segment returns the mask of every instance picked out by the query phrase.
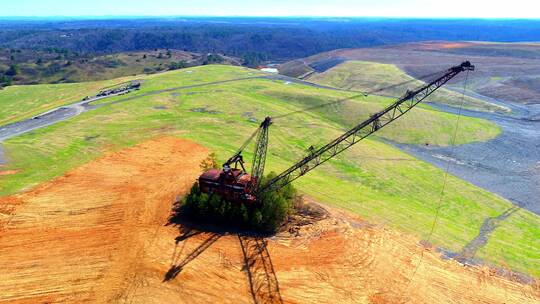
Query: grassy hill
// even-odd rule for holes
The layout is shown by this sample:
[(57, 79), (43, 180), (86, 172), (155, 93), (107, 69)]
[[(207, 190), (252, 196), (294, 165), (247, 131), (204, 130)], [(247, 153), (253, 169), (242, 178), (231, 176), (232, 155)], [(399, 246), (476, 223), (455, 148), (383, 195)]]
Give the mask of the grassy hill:
[[(276, 116), (325, 102), (351, 97), (352, 93), (321, 89), (280, 81), (250, 77), (259, 75), (258, 71), (237, 67), (213, 65), (139, 77), (145, 81), (141, 90), (126, 97), (122, 96), (100, 101), (101, 107), (60, 123), (6, 141), (2, 146), (9, 162), (3, 170), (19, 170), (15, 174), (0, 176), (0, 194), (5, 195), (24, 190), (57, 176), (106, 152), (133, 145), (147, 139), (167, 135), (191, 139), (217, 152), (220, 160), (226, 159), (253, 131), (265, 116)], [(296, 186), (304, 193), (322, 202), (350, 210), (371, 222), (397, 228), (455, 252), (459, 252), (478, 235), (485, 220), (496, 217), (512, 207), (510, 202), (452, 176), (448, 180), (445, 195), (441, 196), (444, 171), (418, 160), (383, 142), (381, 138), (407, 143), (448, 145), (456, 116), (435, 111), (428, 106), (421, 106), (376, 136), (364, 141), (297, 181)], [(303, 157), (311, 145), (319, 146), (339, 135), (355, 121), (360, 120), (388, 103), (388, 99), (372, 96), (354, 98), (337, 106), (276, 119), (271, 128), (267, 170), (279, 172)], [(499, 225), (485, 246), (478, 249), (478, 256), (489, 262), (510, 267), (540, 277), (540, 257), (537, 243), (540, 238), (540, 217), (525, 210), (519, 210)], [(484, 120), (462, 117), (458, 139), (459, 143), (487, 140), (497, 135), (499, 131), (495, 125)], [(9, 89), (1, 93), (7, 101), (16, 99), (23, 109), (28, 101), (36, 105), (35, 94), (52, 94), (53, 87), (43, 87), (43, 91), (12, 96)], [(157, 90), (193, 84), (200, 86), (161, 93)], [(219, 84), (201, 85), (212, 81), (243, 79)], [(245, 156), (249, 161), (251, 146)], [(433, 235), (429, 234), (435, 221)], [(23, 110), (19, 115), (27, 115)]]
[[(320, 84), (331, 86), (338, 88), (368, 92), (376, 91), (383, 88), (387, 88), (379, 93), (387, 95), (400, 96), (409, 88), (413, 88), (421, 85), (424, 83), (406, 74), (395, 65), (364, 61), (346, 61), (322, 73), (316, 73), (309, 76), (307, 80)], [(462, 99), (462, 94), (442, 87), (427, 100), (454, 106), (460, 106)], [(476, 98), (466, 96), (464, 105), (468, 108), (492, 111), (502, 111), (503, 108), (490, 103), (485, 102)], [(407, 84), (388, 88), (390, 86), (405, 82), (409, 82)]]
[(91, 82), (72, 83), (60, 84), (21, 85), (9, 86), (0, 91), (0, 125), (2, 125), (31, 117), (60, 106), (79, 101), (86, 96), (94, 95), (104, 88), (115, 86), (135, 78), (136, 77), (124, 77), (110, 80)]
[[(340, 78), (328, 79), (336, 81), (336, 85), (352, 86), (353, 82), (345, 79), (352, 74), (365, 74), (358, 76), (360, 81), (374, 77), (379, 71), (403, 73), (417, 78), (459, 63), (468, 58), (476, 67), (475, 71), (469, 75), (467, 88), (469, 92), (497, 99), (502, 102), (536, 103), (540, 98), (540, 56), (540, 44), (536, 43), (461, 42), (457, 41), (424, 41), (412, 43), (398, 44), (390, 46), (361, 48), (353, 49), (349, 48), (334, 50), (283, 63), (279, 67), (281, 73), (289, 76), (296, 77), (316, 76), (312, 75), (314, 71), (322, 73), (328, 69), (346, 61), (359, 62), (357, 63), (344, 63), (356, 69), (345, 68)], [(489, 103), (472, 105), (479, 110), (509, 112), (509, 107), (496, 107)], [(463, 75), (453, 80), (448, 87), (459, 93), (463, 88)], [(366, 65), (374, 62), (399, 67), (385, 70), (384, 66)], [(358, 70), (365, 67), (368, 71)], [(383, 84), (375, 83), (377, 87)], [(381, 68), (373, 71), (374, 67)]]

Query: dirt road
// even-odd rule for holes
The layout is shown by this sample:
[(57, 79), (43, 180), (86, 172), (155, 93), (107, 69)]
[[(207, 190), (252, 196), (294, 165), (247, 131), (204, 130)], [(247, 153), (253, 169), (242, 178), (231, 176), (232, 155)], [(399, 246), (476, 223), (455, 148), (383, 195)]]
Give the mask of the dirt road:
[(421, 265), (413, 277), (422, 249), (414, 237), (369, 224), (351, 215), (331, 209), (324, 219), (279, 234), (269, 240), (227, 233), (193, 230), (184, 226), (166, 226), (172, 203), (177, 195), (186, 192), (199, 173), (199, 163), (208, 154), (207, 150), (191, 142), (165, 136), (100, 158), (25, 193), (0, 199), (0, 303), (300, 303), (540, 303), (539, 287), (520, 284), (498, 276), (488, 268), (465, 267), (454, 261), (443, 260), (434, 252), (426, 251)]

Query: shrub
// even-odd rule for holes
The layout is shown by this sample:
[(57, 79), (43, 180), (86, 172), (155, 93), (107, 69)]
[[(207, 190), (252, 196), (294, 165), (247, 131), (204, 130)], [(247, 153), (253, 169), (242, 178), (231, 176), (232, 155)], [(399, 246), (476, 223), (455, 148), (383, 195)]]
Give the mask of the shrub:
[(187, 67), (187, 62), (184, 60), (177, 62), (171, 62), (169, 65), (169, 70), (173, 70), (182, 69)]
[(205, 65), (217, 63), (222, 63), (224, 60), (224, 58), (218, 54), (208, 54), (202, 64)]

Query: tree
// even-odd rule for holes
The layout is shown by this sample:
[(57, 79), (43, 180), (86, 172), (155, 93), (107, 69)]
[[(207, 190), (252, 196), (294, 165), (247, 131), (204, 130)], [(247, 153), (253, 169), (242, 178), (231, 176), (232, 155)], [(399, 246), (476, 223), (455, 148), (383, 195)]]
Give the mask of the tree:
[(240, 213), (243, 223), (249, 223), (249, 214), (247, 208), (245, 204), (241, 204), (240, 207)]
[(12, 80), (11, 78), (4, 75), (1, 75), (0, 73), (0, 87), (6, 86), (10, 86), (12, 84)]
[(264, 53), (256, 52), (251, 52), (244, 55), (243, 54), (244, 65), (251, 67), (255, 67), (259, 65), (265, 61), (268, 60), (268, 56)]
[(187, 66), (187, 62), (184, 60), (177, 62), (171, 62), (169, 65), (169, 70), (173, 70), (186, 68)]
[(222, 221), (223, 219), (223, 215), (221, 209), (224, 203), (218, 195), (211, 195), (208, 201), (208, 205), (209, 211), (208, 216), (211, 221), (213, 217), (216, 221)]
[(218, 54), (208, 54), (203, 62), (203, 66), (204, 65), (215, 63), (220, 63), (224, 61), (223, 57)]
[(176, 63), (174, 63), (174, 65), (176, 69), (183, 69), (188, 67), (188, 62), (184, 60), (182, 60)]
[(262, 230), (264, 229), (263, 224), (263, 216), (260, 210), (255, 210), (251, 219), (251, 226), (257, 230)]
[(206, 158), (201, 162), (200, 167), (202, 171), (206, 171), (213, 168), (218, 168), (217, 161), (217, 156), (214, 152), (210, 154), (209, 154), (207, 158)]
[(169, 65), (169, 70), (177, 70), (179, 68), (177, 63), (175, 62), (171, 62)]
[(14, 76), (16, 76), (19, 72), (17, 65), (11, 65), (9, 69), (5, 72), (5, 75), (13, 77)]
[(206, 218), (210, 211), (211, 211), (209, 207), (209, 201), (210, 197), (208, 194), (204, 193), (201, 192), (198, 196), (198, 197), (193, 198), (195, 199), (195, 205), (198, 211), (199, 217), (204, 218)]

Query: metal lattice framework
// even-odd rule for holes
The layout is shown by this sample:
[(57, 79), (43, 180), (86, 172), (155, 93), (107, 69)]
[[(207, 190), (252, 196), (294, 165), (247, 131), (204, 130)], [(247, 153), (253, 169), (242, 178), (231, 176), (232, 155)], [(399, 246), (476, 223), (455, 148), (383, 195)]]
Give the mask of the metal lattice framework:
[(443, 75), (432, 81), (414, 90), (408, 92), (402, 97), (395, 102), (376, 114), (371, 115), (369, 119), (357, 125), (345, 133), (319, 149), (312, 152), (301, 160), (280, 174), (258, 189), (258, 194), (272, 190), (276, 190), (284, 186), (302, 176), (370, 135), (394, 121), (409, 111), (458, 74), (464, 71), (474, 70), (474, 66), (467, 61), (459, 65), (448, 69)]
[(261, 124), (258, 133), (255, 150), (254, 156), (252, 164), (252, 183), (251, 187), (255, 190), (259, 188), (260, 183), (264, 173), (268, 143), (268, 128), (271, 123), (271, 118), (267, 116)]

